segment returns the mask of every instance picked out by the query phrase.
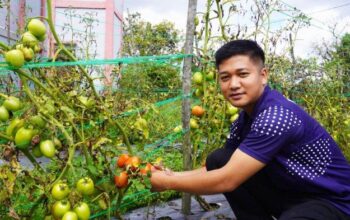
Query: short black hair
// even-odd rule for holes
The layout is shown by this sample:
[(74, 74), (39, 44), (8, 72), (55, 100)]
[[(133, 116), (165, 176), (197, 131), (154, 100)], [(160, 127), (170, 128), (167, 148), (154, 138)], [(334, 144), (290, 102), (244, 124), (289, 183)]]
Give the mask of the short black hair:
[(265, 56), (264, 52), (257, 42), (252, 40), (234, 40), (225, 44), (220, 48), (216, 51), (215, 56), (216, 67), (218, 68), (218, 67), (223, 61), (232, 57), (232, 56), (239, 55), (245, 55), (249, 56), (251, 60), (257, 61), (261, 61), (263, 66), (265, 63)]

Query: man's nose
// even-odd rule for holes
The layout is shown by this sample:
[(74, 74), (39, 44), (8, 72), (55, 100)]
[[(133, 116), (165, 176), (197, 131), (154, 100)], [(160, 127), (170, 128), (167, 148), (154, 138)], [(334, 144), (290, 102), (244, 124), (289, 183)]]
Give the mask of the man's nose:
[(230, 80), (230, 89), (233, 90), (234, 90), (240, 87), (240, 82), (238, 77), (234, 76), (232, 76)]

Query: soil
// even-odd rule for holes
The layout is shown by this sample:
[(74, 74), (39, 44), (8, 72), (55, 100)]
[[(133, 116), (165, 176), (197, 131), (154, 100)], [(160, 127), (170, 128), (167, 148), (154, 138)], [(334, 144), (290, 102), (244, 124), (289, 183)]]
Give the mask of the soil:
[(180, 220), (184, 219), (189, 220), (206, 220), (225, 219), (236, 220), (236, 218), (224, 196), (220, 194), (218, 195), (202, 196), (206, 201), (212, 205), (217, 207), (217, 209), (210, 211), (205, 211), (201, 208), (196, 200), (192, 197), (191, 206), (191, 215), (185, 215), (181, 213), (181, 199), (178, 199), (163, 203), (155, 206), (139, 208), (132, 211), (123, 215), (124, 219), (129, 220), (154, 220)]

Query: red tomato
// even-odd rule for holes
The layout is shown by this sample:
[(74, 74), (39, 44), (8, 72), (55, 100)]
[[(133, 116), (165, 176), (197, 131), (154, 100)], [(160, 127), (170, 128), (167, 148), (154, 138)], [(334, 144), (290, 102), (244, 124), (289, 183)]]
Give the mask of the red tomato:
[(141, 162), (140, 158), (136, 156), (134, 156), (130, 157), (125, 163), (128, 168), (129, 166), (131, 170), (134, 171), (138, 168)]
[(123, 188), (127, 186), (128, 184), (128, 174), (125, 172), (121, 172), (119, 176), (115, 176), (114, 178), (115, 184), (118, 188)]
[(147, 175), (148, 172), (151, 172), (152, 168), (152, 165), (149, 163), (147, 163), (145, 167), (145, 168), (140, 169), (140, 173), (143, 175)]
[(123, 154), (118, 158), (117, 162), (117, 166), (121, 168), (124, 168), (126, 164), (126, 161), (131, 157), (127, 154)]
[(204, 116), (203, 115), (205, 111), (202, 107), (197, 105), (198, 106), (194, 106), (192, 109), (192, 114), (198, 117)]

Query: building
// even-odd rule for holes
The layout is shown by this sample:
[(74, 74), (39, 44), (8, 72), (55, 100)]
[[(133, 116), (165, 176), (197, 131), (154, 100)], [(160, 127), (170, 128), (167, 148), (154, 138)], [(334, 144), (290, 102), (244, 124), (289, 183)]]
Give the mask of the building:
[[(124, 0), (52, 0), (53, 16), (56, 31), (63, 43), (73, 51), (79, 59), (111, 59), (119, 56), (122, 42), (122, 38), (123, 6)], [(46, 15), (46, 0), (3, 0), (4, 7), (0, 9), (0, 41), (12, 45), (20, 38), (20, 33), (25, 27), (26, 18)], [(56, 46), (54, 38), (50, 37), (45, 41), (42, 56), (54, 55)], [(104, 72), (108, 82), (109, 74), (111, 71), (109, 66)]]

